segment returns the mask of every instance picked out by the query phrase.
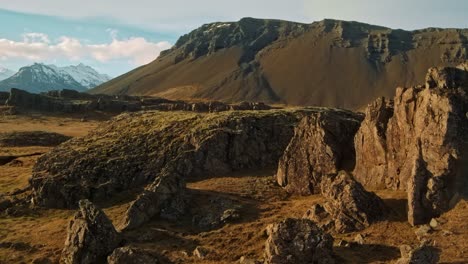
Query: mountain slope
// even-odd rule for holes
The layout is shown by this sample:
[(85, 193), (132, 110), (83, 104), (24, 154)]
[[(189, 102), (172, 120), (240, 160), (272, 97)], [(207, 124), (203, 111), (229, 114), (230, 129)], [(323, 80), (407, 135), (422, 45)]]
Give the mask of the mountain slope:
[(468, 37), (468, 29), (428, 29), (413, 31), (397, 30), (355, 22), (328, 20), (306, 24), (285, 21), (244, 18), (237, 22), (207, 24), (180, 38), (172, 49), (164, 52), (154, 61), (99, 86), (89, 92), (98, 93), (144, 95), (155, 95), (173, 99), (212, 99), (230, 102), (247, 100), (294, 105), (320, 105), (353, 108), (361, 107), (377, 96), (391, 96), (398, 85), (414, 85), (422, 82), (421, 78), (429, 67), (436, 66), (454, 65), (467, 59)]
[(12, 88), (19, 88), (30, 92), (37, 93), (53, 90), (66, 89), (72, 89), (80, 91), (86, 91), (90, 88), (94, 87), (110, 79), (107, 75), (100, 74), (90, 67), (80, 64), (76, 66), (58, 67), (54, 65), (48, 65), (37, 63), (32, 65), (23, 67), (14, 75), (0, 82), (0, 91), (7, 91)]
[(11, 70), (6, 68), (0, 67), (0, 81), (8, 78), (12, 76), (15, 72)]

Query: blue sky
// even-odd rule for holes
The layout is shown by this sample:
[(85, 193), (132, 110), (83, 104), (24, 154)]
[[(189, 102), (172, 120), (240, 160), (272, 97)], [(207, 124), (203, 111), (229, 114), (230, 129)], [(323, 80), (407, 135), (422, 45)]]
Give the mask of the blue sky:
[(157, 57), (160, 51), (169, 48), (179, 36), (205, 23), (217, 21), (235, 21), (243, 17), (276, 18), (310, 23), (327, 18), (359, 21), (396, 28), (409, 29), (416, 29), (428, 27), (445, 27), (468, 28), (468, 1), (462, 0), (386, 0), (262, 0), (239, 0), (233, 1), (211, 0), (186, 1), (178, 0), (167, 1), (155, 0), (82, 0), (78, 1), (60, 0), (24, 0), (4, 1), (0, 0), (0, 65), (15, 70), (24, 65), (40, 62), (62, 65), (76, 64), (82, 62), (92, 66), (101, 72), (116, 76), (152, 60)]

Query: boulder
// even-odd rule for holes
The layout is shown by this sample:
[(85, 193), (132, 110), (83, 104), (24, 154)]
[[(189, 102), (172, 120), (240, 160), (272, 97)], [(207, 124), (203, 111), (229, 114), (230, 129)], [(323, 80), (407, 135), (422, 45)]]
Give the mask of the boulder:
[(265, 257), (265, 264), (309, 263), (313, 263), (322, 264), (335, 263), (333, 255), (333, 239), (329, 234), (325, 233), (316, 225), (312, 221), (305, 219), (293, 219), (289, 218), (276, 224), (272, 224), (267, 227), (268, 240), (266, 241), (264, 259)]
[(128, 247), (124, 247), (116, 248), (112, 253), (112, 254), (107, 257), (107, 263), (110, 264), (156, 264), (161, 263), (158, 258), (147, 252), (143, 250), (136, 248)]
[[(351, 175), (341, 170), (335, 177), (328, 177), (324, 179), (321, 184), (321, 192), (325, 199), (324, 210), (316, 209), (311, 211), (306, 217), (313, 220), (327, 220), (326, 225), (328, 227), (334, 226), (335, 231), (339, 233), (345, 233), (362, 230), (371, 224), (381, 219), (386, 214), (387, 208), (381, 199), (372, 192), (366, 191), (362, 185), (354, 179)], [(333, 221), (333, 225), (328, 222)]]
[(88, 200), (81, 200), (79, 203), (79, 210), (75, 215), (68, 225), (67, 236), (61, 258), (61, 263), (74, 264), (78, 263), (82, 264), (102, 262), (119, 244), (121, 240), (119, 233), (115, 229), (112, 223), (104, 213)]
[(294, 136), (285, 151), (279, 162), (277, 174), (277, 180), (279, 185), (283, 187), (290, 193), (305, 195), (320, 193), (320, 183), (325, 176), (332, 174), (336, 174), (339, 170), (346, 169), (352, 169), (354, 165), (355, 154), (353, 139), (362, 119), (360, 115), (345, 111), (327, 111), (302, 118), (296, 129)]
[(433, 247), (427, 245), (423, 245), (414, 248), (408, 245), (401, 245), (400, 248), (401, 258), (396, 261), (396, 264), (434, 264), (438, 263), (439, 259), (439, 252)]
[(151, 219), (156, 216), (160, 216), (167, 219), (174, 220), (184, 213), (185, 207), (184, 195), (185, 191), (185, 182), (178, 172), (163, 172), (153, 183), (146, 188), (142, 194), (131, 204), (126, 213), (124, 222), (123, 229), (127, 230), (137, 228)]

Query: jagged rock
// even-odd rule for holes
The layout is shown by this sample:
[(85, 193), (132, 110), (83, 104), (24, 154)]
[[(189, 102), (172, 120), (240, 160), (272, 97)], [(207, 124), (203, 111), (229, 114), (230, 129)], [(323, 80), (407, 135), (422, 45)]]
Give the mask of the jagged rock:
[(107, 263), (110, 264), (156, 264), (160, 263), (158, 258), (143, 250), (135, 248), (127, 247), (121, 247), (115, 249), (112, 254), (107, 257)]
[(352, 141), (361, 121), (361, 116), (350, 112), (342, 111), (329, 111), (306, 117), (302, 119), (296, 128), (294, 136), (285, 151), (279, 162), (277, 174), (277, 180), (280, 186), (284, 187), (288, 192), (303, 195), (308, 195), (320, 192), (320, 183), (324, 177), (330, 174), (335, 174), (342, 169), (351, 169), (354, 164), (354, 147)]
[[(409, 222), (413, 224), (422, 224), (448, 210), (451, 205), (450, 201), (460, 193), (466, 192), (468, 181), (467, 173), (468, 169), (467, 161), (468, 153), (468, 122), (466, 122), (468, 109), (467, 80), (468, 73), (461, 68), (434, 68), (430, 69), (426, 78), (427, 82), (426, 87), (397, 88), (392, 115), (390, 107), (384, 107), (381, 99), (368, 107), (366, 119), (355, 137), (357, 155), (355, 174), (357, 179), (369, 188), (385, 188), (407, 190), (409, 197)], [(389, 118), (374, 118), (392, 116)], [(379, 129), (384, 132), (376, 133)]]
[(184, 212), (185, 208), (184, 194), (185, 192), (185, 182), (181, 176), (175, 172), (163, 172), (151, 185), (147, 187), (143, 193), (131, 204), (126, 213), (123, 228), (127, 230), (136, 228), (158, 215), (164, 218), (173, 220), (178, 218)]
[(325, 233), (316, 225), (312, 221), (305, 219), (293, 219), (289, 218), (276, 224), (272, 224), (267, 227), (268, 238), (266, 242), (265, 254), (265, 264), (309, 263), (335, 263), (333, 256), (333, 239), (329, 234)]
[(371, 224), (381, 219), (386, 213), (387, 208), (379, 197), (372, 192), (366, 191), (363, 186), (344, 171), (340, 171), (337, 176), (324, 179), (321, 185), (321, 194), (325, 197), (326, 201), (324, 208), (331, 217), (334, 222), (335, 231), (339, 233), (344, 233), (361, 230), (367, 227)]
[(293, 134), (294, 126), (304, 114), (322, 110), (312, 109), (299, 111), (279, 111), (245, 112), (237, 111), (212, 114), (199, 114), (187, 112), (139, 112), (120, 115), (86, 136), (65, 142), (39, 158), (33, 169), (33, 174), (30, 182), (33, 190), (33, 201), (35, 205), (47, 207), (70, 208), (76, 207), (78, 200), (83, 199), (99, 200), (111, 197), (123, 190), (141, 187), (151, 183), (169, 166), (177, 167), (184, 166), (191, 169), (178, 172), (183, 178), (213, 175), (246, 169), (259, 169), (273, 166), (277, 163)]
[(315, 223), (321, 228), (325, 230), (330, 230), (334, 229), (334, 220), (333, 220), (331, 215), (327, 212), (323, 206), (319, 204), (314, 204), (311, 208), (307, 210), (303, 217), (303, 218), (311, 220)]
[(400, 248), (401, 258), (396, 261), (396, 264), (434, 264), (438, 263), (439, 259), (439, 251), (434, 248), (430, 246), (424, 245), (414, 248), (408, 245), (401, 245)]
[(77, 264), (96, 263), (104, 260), (118, 245), (121, 239), (119, 234), (115, 229), (112, 223), (104, 213), (88, 200), (81, 200), (79, 203), (79, 210), (69, 224), (67, 232), (67, 236), (61, 258), (61, 262), (69, 264)]
[(365, 118), (356, 134), (354, 141), (356, 152), (356, 165), (353, 173), (358, 181), (368, 188), (373, 189), (381, 189), (386, 187), (385, 182), (387, 174), (387, 156), (386, 135), (387, 125), (389, 120), (393, 114), (393, 101), (388, 101), (384, 97), (376, 99), (376, 101), (368, 105), (365, 112)]

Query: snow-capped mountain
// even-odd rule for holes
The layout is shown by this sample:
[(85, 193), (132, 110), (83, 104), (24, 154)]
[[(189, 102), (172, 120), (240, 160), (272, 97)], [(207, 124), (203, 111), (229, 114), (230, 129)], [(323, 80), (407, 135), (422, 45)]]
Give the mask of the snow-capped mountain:
[(111, 79), (111, 77), (105, 74), (101, 74), (91, 67), (81, 63), (75, 66), (58, 67), (54, 65), (47, 65), (61, 72), (64, 72), (70, 75), (78, 82), (85, 87), (89, 89), (93, 88)]
[(14, 75), (15, 73), (15, 72), (9, 69), (2, 67), (0, 67), (0, 81), (8, 78)]
[(32, 65), (23, 67), (16, 73), (12, 76), (0, 82), (0, 91), (7, 91), (12, 88), (18, 88), (35, 93), (44, 92), (52, 90), (71, 89), (81, 91), (85, 91), (98, 85), (110, 79), (110, 77), (106, 75), (100, 74), (91, 67), (80, 64), (76, 66), (58, 67), (54, 65), (47, 65), (40, 63), (36, 63)]

